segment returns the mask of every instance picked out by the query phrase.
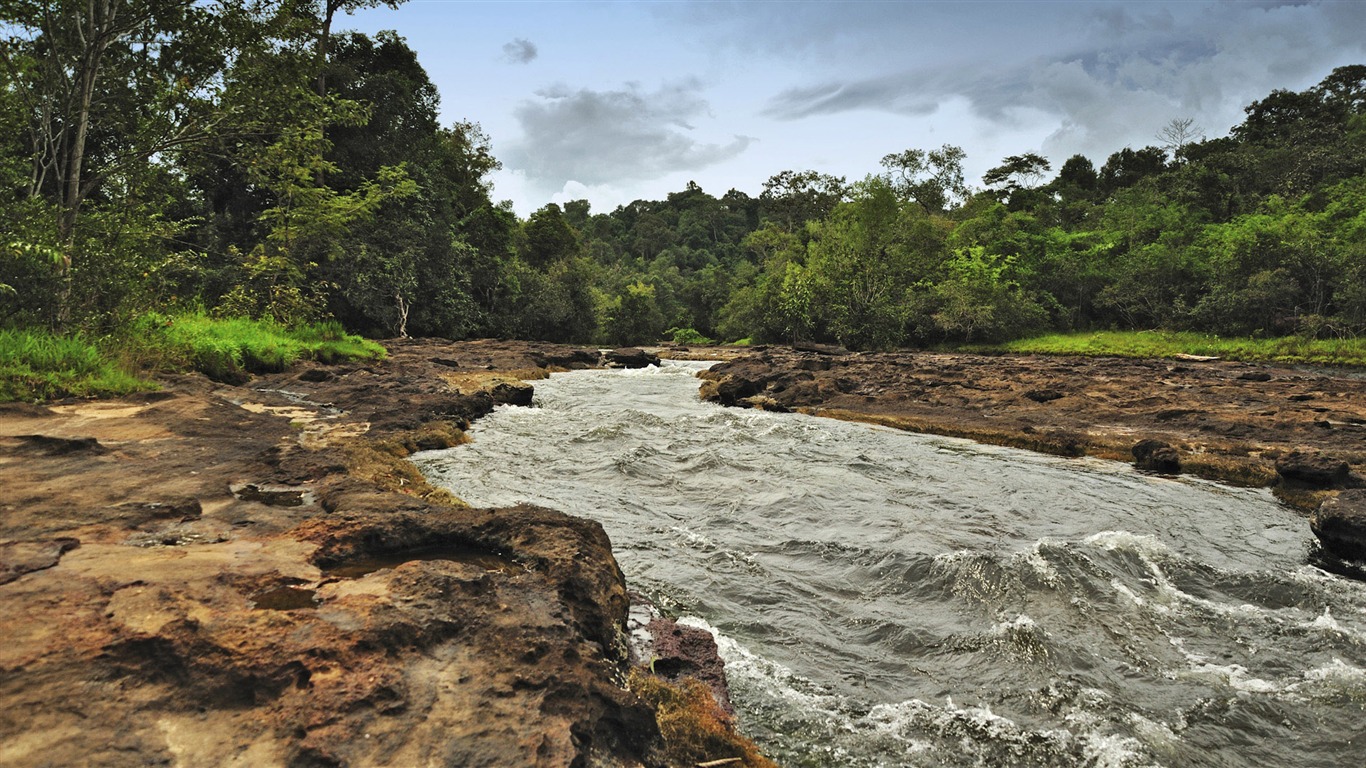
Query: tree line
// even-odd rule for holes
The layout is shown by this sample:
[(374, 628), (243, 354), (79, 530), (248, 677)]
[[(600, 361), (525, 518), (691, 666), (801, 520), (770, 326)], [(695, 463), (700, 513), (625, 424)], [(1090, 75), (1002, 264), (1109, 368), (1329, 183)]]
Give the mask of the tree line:
[(523, 220), (493, 198), (488, 176), (500, 166), (477, 122), (439, 123), (439, 94), (411, 49), (394, 33), (333, 32), (335, 16), (375, 0), (12, 0), (0, 12), (4, 33), (0, 97), (0, 324), (106, 333), (156, 309), (275, 319), (287, 325), (332, 318), (367, 336), (494, 336), (618, 344), (674, 339), (827, 340), (861, 348), (1009, 339), (1045, 330), (1160, 327), (1246, 335), (1350, 336), (1366, 331), (1366, 66), (1342, 67), (1305, 92), (1276, 91), (1247, 107), (1245, 120), (1226, 137), (1206, 140), (1191, 120), (1172, 120), (1149, 147), (1118, 149), (1099, 166), (1077, 155), (1057, 168), (1034, 152), (1005, 158), (976, 185), (963, 178), (964, 152), (953, 145), (888, 153), (880, 169), (854, 182), (815, 171), (783, 171), (767, 179), (757, 197), (733, 189), (718, 197), (692, 184), (660, 201), (639, 201), (597, 214), (582, 200), (544, 206)]

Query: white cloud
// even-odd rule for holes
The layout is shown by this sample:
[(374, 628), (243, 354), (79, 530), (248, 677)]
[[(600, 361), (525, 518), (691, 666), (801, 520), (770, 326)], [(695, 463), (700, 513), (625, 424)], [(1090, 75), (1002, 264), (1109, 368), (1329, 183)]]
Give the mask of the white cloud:
[(752, 137), (734, 135), (727, 140), (710, 142), (696, 138), (696, 123), (711, 116), (699, 82), (687, 79), (649, 91), (632, 82), (617, 90), (572, 89), (562, 85), (539, 90), (535, 100), (523, 102), (514, 112), (524, 135), (505, 152), (504, 161), (510, 169), (523, 171), (529, 180), (547, 190), (560, 188), (571, 179), (590, 187), (611, 183), (654, 179), (673, 172), (699, 169), (735, 158), (751, 144)]

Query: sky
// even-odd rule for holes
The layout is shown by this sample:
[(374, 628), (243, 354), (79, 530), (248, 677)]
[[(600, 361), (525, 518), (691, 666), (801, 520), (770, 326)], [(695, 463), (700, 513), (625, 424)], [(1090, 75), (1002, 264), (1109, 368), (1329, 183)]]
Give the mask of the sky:
[(757, 196), (765, 180), (784, 170), (814, 170), (855, 180), (880, 171), (879, 160), (891, 152), (953, 144), (965, 149), (967, 177), (974, 181), (1005, 157), (1036, 151), (1057, 167), (1078, 152), (1099, 166), (1118, 149), (1158, 144), (1157, 133), (1175, 118), (1192, 118), (1208, 138), (1222, 136), (1243, 119), (1243, 107), (1277, 89), (1304, 90), (1338, 66), (1366, 63), (1366, 0), (1184, 2), (831, 0), (595, 2), (528, 0), (409, 0), (396, 8), (365, 9), (338, 21), (337, 28), (370, 32), (393, 29), (411, 45), (440, 92), (443, 123), (469, 119), (483, 125), (503, 166), (493, 177), (495, 200), (509, 200), (522, 217), (550, 202), (587, 199), (599, 214), (638, 199), (658, 200), (694, 182), (718, 197), (733, 188)]

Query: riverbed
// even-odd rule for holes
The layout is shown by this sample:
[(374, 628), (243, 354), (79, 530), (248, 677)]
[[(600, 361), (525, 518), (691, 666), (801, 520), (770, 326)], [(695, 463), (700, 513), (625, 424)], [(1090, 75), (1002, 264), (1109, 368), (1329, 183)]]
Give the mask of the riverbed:
[(1318, 570), (1309, 561), (1312, 538), (1302, 520), (1262, 490), (1234, 489), (1195, 479), (1146, 476), (1126, 465), (1094, 459), (1068, 459), (805, 416), (726, 408), (698, 401), (696, 372), (707, 364), (678, 362), (634, 371), (578, 371), (537, 382), (534, 407), (503, 407), (476, 423), (471, 444), (414, 457), (428, 478), (475, 505), (503, 506), (529, 501), (597, 520), (606, 528), (627, 579), (670, 611), (717, 634), (743, 725), (782, 765), (914, 766), (945, 765), (1200, 765), (1337, 766), (1357, 762), (1366, 694), (1366, 585)]

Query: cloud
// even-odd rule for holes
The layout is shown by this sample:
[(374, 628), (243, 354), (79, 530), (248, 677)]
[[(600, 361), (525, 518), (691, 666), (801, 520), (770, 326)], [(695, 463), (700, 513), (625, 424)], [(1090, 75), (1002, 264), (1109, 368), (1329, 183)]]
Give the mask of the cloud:
[[(879, 68), (860, 66), (825, 73), (820, 79), (790, 86), (772, 96), (762, 110), (763, 116), (788, 121), (867, 110), (910, 116), (932, 116), (954, 98), (966, 99), (987, 133), (1013, 131), (1022, 111), (1046, 116), (1054, 125), (1042, 148), (1061, 154), (1081, 152), (1103, 156), (1127, 144), (1138, 146), (1154, 142), (1153, 134), (1173, 117), (1192, 117), (1215, 137), (1242, 119), (1242, 107), (1276, 88), (1302, 89), (1324, 77), (1335, 66), (1352, 63), (1366, 55), (1366, 40), (1358, 32), (1366, 26), (1366, 3), (1221, 3), (1189, 4), (1076, 4), (1068, 17), (1052, 15), (1049, 23), (1067, 26), (1067, 33), (1047, 36), (1058, 41), (1051, 50), (1039, 50), (1036, 30), (1020, 30), (1020, 36), (1033, 39), (1018, 46), (979, 43), (977, 59), (948, 59), (932, 38), (911, 46)], [(999, 24), (985, 22), (982, 40), (994, 41)], [(867, 47), (885, 51), (883, 43), (871, 38)], [(905, 26), (887, 34), (906, 34)]]
[(695, 139), (695, 123), (710, 116), (708, 103), (701, 97), (701, 83), (689, 79), (648, 91), (632, 82), (617, 90), (572, 89), (560, 85), (538, 91), (536, 99), (524, 102), (514, 111), (524, 136), (503, 155), (508, 168), (525, 171), (527, 178), (547, 189), (559, 189), (569, 179), (591, 187), (611, 182), (656, 179), (672, 172), (699, 169), (734, 158), (755, 141), (752, 137), (734, 136), (720, 144)]
[(526, 64), (536, 59), (539, 54), (537, 46), (529, 40), (518, 38), (503, 45), (504, 60), (510, 63), (519, 64)]

